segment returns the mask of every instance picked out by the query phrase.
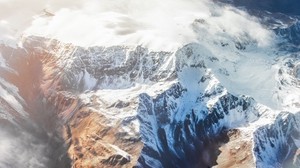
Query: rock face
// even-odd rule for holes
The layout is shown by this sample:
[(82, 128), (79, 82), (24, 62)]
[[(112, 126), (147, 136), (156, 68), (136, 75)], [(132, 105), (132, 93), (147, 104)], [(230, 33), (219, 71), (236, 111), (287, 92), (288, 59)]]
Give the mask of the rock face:
[[(48, 153), (46, 167), (208, 167), (231, 167), (242, 166), (273, 167), (287, 165), (297, 167), (299, 163), (297, 155), (299, 137), (298, 114), (280, 113), (275, 119), (276, 113), (270, 109), (258, 103), (252, 98), (243, 95), (239, 96), (229, 93), (208, 66), (219, 59), (208, 54), (201, 55), (205, 48), (197, 44), (189, 44), (180, 49), (176, 53), (162, 52), (149, 52), (146, 48), (140, 47), (131, 48), (118, 46), (107, 48), (100, 47), (82, 48), (39, 37), (29, 37), (23, 43), (24, 49), (12, 49), (3, 45), (1, 53), (8, 66), (3, 68), (1, 87), (20, 104), (21, 108), (2, 98), (2, 117), (3, 123), (9, 123), (23, 127), (22, 121), (26, 121), (28, 127), (43, 126), (41, 132), (46, 131), (48, 135), (38, 134), (48, 141), (54, 138), (56, 148)], [(281, 75), (289, 72), (288, 68), (283, 68)], [(11, 60), (9, 55), (12, 51), (15, 59)], [(297, 69), (292, 77), (297, 80)], [(65, 158), (54, 162), (50, 159)], [(225, 159), (229, 157), (233, 159), (229, 161)]]
[(299, 163), (297, 150), (299, 145), (299, 112), (296, 115), (288, 113), (280, 113), (276, 118), (273, 124), (262, 127), (256, 130), (254, 138), (255, 143), (254, 150), (255, 155), (257, 160), (257, 167), (298, 167)]
[(287, 28), (279, 29), (281, 28), (276, 29), (276, 33), (278, 34), (289, 41), (291, 43), (297, 46), (299, 46), (300, 44), (300, 38), (299, 34), (300, 30), (300, 25), (299, 21), (296, 21), (288, 27)]
[(238, 6), (243, 6), (249, 9), (264, 10), (276, 13), (282, 13), (298, 15), (300, 14), (299, 6), (300, 7), (298, 2), (296, 1), (298, 0), (287, 0), (283, 1), (277, 0), (267, 0), (263, 1), (255, 0), (222, 0), (220, 1), (231, 3)]
[(28, 52), (24, 49), (19, 48), (15, 49), (7, 46), (1, 46), (1, 56), (3, 60), (1, 67), (1, 123), (1, 134), (2, 138), (1, 145), (3, 149), (1, 153), (0, 167), (68, 167), (71, 162), (66, 152), (65, 153), (66, 148), (60, 131), (61, 123), (55, 115), (56, 110), (55, 106), (46, 102), (41, 94), (39, 85), (40, 85), (42, 74), (42, 66), (41, 61), (34, 51)]
[[(175, 85), (157, 98), (153, 99), (146, 95), (142, 95), (140, 99), (141, 107), (139, 111), (140, 123), (143, 123), (141, 129), (142, 138), (145, 142), (140, 161), (141, 167), (151, 167), (154, 162), (157, 167), (182, 167), (186, 166), (191, 167), (209, 167), (213, 166), (219, 153), (218, 149), (220, 145), (229, 141), (229, 137), (225, 133), (230, 129), (246, 124), (257, 119), (260, 113), (254, 109), (250, 98), (236, 97), (225, 92), (218, 99), (211, 107), (207, 108), (202, 100), (208, 99), (206, 94), (200, 96), (195, 100), (188, 100), (196, 103), (189, 107), (190, 102), (185, 102), (188, 91), (183, 89), (180, 85)], [(183, 108), (187, 108), (184, 113), (182, 113)], [(156, 160), (148, 159), (149, 157)], [(216, 95), (209, 95), (209, 97)]]

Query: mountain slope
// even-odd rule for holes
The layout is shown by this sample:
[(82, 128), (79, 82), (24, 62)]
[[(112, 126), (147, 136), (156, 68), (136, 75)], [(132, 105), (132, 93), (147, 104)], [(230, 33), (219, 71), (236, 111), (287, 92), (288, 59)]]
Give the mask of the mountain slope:
[[(213, 10), (211, 15), (201, 17), (190, 24), (190, 28), (196, 35), (196, 41), (187, 43), (174, 50), (158, 50), (142, 45), (120, 45), (83, 47), (49, 38), (37, 36), (24, 36), (19, 47), (1, 45), (0, 66), (0, 110), (1, 126), (3, 125), (3, 134), (9, 138), (0, 142), (11, 146), (2, 151), (13, 154), (0, 159), (0, 165), (20, 167), (24, 161), (28, 167), (187, 167), (299, 167), (299, 132), (300, 68), (298, 42), (298, 17), (292, 17), (288, 20), (276, 14), (262, 11), (260, 19), (250, 17), (242, 11), (226, 6), (220, 13)], [(245, 23), (249, 26), (237, 29), (219, 20), (228, 16), (239, 23)], [(34, 149), (32, 156), (25, 152), (14, 162), (14, 145), (23, 150)], [(28, 138), (20, 139), (24, 133)]]

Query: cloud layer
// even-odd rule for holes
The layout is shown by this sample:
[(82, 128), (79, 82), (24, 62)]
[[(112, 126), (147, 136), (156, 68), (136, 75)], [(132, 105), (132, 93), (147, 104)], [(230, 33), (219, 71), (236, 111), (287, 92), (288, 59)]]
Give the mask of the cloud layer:
[[(149, 0), (145, 1), (133, 0), (95, 0), (85, 1), (81, 0), (74, 2), (70, 0), (61, 1), (57, 0), (49, 1), (44, 1), (32, 0), (28, 1), (14, 0), (13, 1), (1, 0), (0, 4), (5, 10), (0, 11), (0, 29), (2, 33), (0, 39), (5, 39), (10, 40), (21, 35), (36, 35), (59, 39), (64, 42), (68, 42), (87, 47), (94, 45), (108, 46), (115, 45), (142, 45), (155, 50), (173, 50), (187, 43), (196, 42), (199, 36), (204, 35), (199, 32), (195, 32), (192, 25), (195, 19), (202, 19), (207, 20), (209, 24), (204, 28), (206, 33), (219, 34), (225, 31), (230, 36), (234, 38), (242, 37), (246, 34), (261, 45), (265, 45), (270, 37), (270, 33), (261, 26), (256, 19), (239, 10), (228, 7), (218, 6), (207, 0), (165, 0), (163, 3), (158, 0)], [(54, 16), (46, 16), (44, 10), (54, 14)], [(18, 8), (18, 12), (14, 11)]]
[(40, 140), (37, 139), (29, 134), (25, 132), (21, 132), (15, 133), (12, 131), (8, 131), (1, 127), (0, 132), (0, 137), (1, 135), (0, 144), (0, 167), (19, 167), (38, 168), (42, 168), (47, 167), (49, 160), (45, 155), (47, 149), (45, 144), (40, 143)]

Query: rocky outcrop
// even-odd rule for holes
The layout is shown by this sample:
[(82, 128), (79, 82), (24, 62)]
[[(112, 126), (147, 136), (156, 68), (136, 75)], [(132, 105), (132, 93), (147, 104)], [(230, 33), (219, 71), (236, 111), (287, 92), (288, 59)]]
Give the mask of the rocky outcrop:
[[(17, 49), (14, 61), (8, 63), (13, 70), (7, 68), (2, 75), (6, 81), (15, 85), (20, 91), (20, 95), (5, 83), (0, 81), (1, 87), (10, 94), (24, 107), (25, 115), (9, 102), (2, 97), (1, 101), (5, 110), (4, 114), (11, 117), (1, 117), (9, 121), (21, 123), (29, 113), (30, 122), (35, 120), (34, 125), (42, 128), (37, 131), (47, 133), (46, 140), (58, 139), (55, 144), (57, 149), (51, 152), (51, 156), (57, 163), (50, 166), (99, 167), (211, 167), (216, 165), (221, 167), (248, 166), (256, 165), (261, 167), (270, 163), (277, 165), (289, 165), (291, 158), (296, 158), (293, 164), (297, 165), (297, 137), (296, 117), (292, 114), (288, 114), (286, 119), (281, 113), (275, 120), (271, 121), (277, 114), (248, 96), (232, 94), (222, 84), (214, 73), (218, 71), (218, 76), (225, 77), (232, 75), (225, 68), (214, 71), (209, 68), (215, 64), (221, 64), (219, 59), (206, 47), (196, 43), (192, 43), (184, 46), (174, 53), (149, 51), (141, 46), (135, 47), (114, 46), (110, 47), (96, 47), (84, 48), (62, 43), (58, 41), (36, 37), (31, 37), (24, 40), (23, 45), (24, 49)], [(291, 69), (285, 68), (281, 72), (293, 75), (293, 81), (297, 81), (297, 73)], [(9, 54), (3, 52), (4, 60), (9, 60)], [(229, 156), (233, 158), (231, 162), (224, 160)], [(274, 155), (267, 157), (271, 150)], [(279, 73), (278, 79), (284, 79)], [(42, 116), (39, 111), (45, 111)]]
[(276, 29), (275, 30), (276, 33), (281, 37), (285, 39), (290, 43), (296, 46), (297, 47), (299, 47), (300, 43), (300, 34), (299, 36), (300, 30), (300, 22), (297, 20), (295, 21), (287, 27), (285, 28), (280, 28), (280, 27)]
[(298, 155), (297, 151), (299, 147), (300, 134), (299, 133), (299, 113), (294, 114), (283, 112), (277, 116), (275, 120), (272, 124), (261, 127), (255, 131), (254, 136), (254, 143), (255, 141), (254, 152), (256, 159), (257, 167), (261, 168), (266, 167), (299, 167)]

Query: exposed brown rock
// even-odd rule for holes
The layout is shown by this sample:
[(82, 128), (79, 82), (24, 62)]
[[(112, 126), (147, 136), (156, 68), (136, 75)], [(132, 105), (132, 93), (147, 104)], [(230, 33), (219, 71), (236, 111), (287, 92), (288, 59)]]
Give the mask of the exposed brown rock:
[(101, 123), (105, 123), (105, 117), (87, 108), (82, 108), (74, 115), (66, 127), (65, 132), (65, 139), (69, 141), (69, 148), (68, 152), (73, 162), (74, 168), (89, 167), (132, 167), (136, 164), (142, 148), (143, 144), (140, 142), (132, 142), (123, 138), (118, 136), (117, 132), (118, 127), (109, 127)]
[(246, 168), (255, 167), (255, 165), (252, 150), (252, 144), (250, 136), (245, 138), (243, 134), (240, 130), (236, 129), (233, 130), (230, 130), (227, 134), (229, 138), (229, 142), (220, 147), (221, 152), (217, 159), (217, 161), (218, 165), (214, 167), (221, 168)]
[(57, 59), (48, 55), (42, 58), (43, 66), (43, 81), (41, 88), (45, 97), (50, 104), (54, 104), (56, 108), (57, 114), (64, 122), (64, 130), (63, 132), (65, 141), (68, 145), (68, 154), (72, 161), (72, 165), (74, 168), (111, 167), (132, 167), (136, 165), (142, 149), (143, 145), (139, 137), (134, 137), (131, 139), (127, 139), (125, 135), (119, 134), (120, 124), (119, 122), (112, 126), (106, 125), (108, 119), (96, 111), (89, 108), (87, 104), (83, 104), (76, 95), (74, 95), (70, 92), (64, 91), (68, 88), (63, 81), (64, 77), (61, 73), (62, 69), (58, 70), (58, 66), (56, 64)]

